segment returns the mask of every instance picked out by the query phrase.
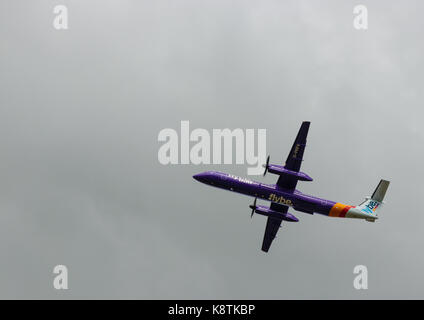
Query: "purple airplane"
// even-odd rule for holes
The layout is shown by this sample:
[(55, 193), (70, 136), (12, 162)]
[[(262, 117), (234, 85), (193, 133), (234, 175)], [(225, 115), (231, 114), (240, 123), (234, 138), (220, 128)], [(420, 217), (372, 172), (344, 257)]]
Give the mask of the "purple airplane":
[[(210, 171), (194, 175), (193, 178), (203, 183), (216, 187), (255, 197), (254, 204), (249, 206), (252, 210), (251, 217), (256, 213), (267, 216), (267, 223), (262, 245), (262, 250), (267, 253), (281, 225), (282, 221), (297, 222), (298, 220), (294, 215), (288, 212), (288, 207), (292, 207), (294, 210), (310, 214), (317, 213), (331, 217), (358, 218), (373, 222), (378, 219), (377, 210), (382, 207), (384, 197), (390, 181), (381, 180), (372, 195), (358, 206), (351, 206), (305, 194), (295, 189), (298, 181), (312, 181), (311, 177), (300, 171), (301, 164), (305, 148), (310, 122), (303, 122), (284, 166), (269, 164), (269, 155), (266, 161), (264, 175), (268, 172), (279, 175), (279, 179), (275, 185), (265, 184), (221, 172)], [(257, 198), (271, 201), (270, 207), (256, 204)]]

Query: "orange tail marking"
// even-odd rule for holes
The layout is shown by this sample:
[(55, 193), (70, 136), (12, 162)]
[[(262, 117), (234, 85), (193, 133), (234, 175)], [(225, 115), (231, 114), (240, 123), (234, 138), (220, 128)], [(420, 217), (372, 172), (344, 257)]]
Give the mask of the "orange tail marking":
[(329, 215), (329, 216), (334, 217), (344, 217), (346, 213), (352, 206), (347, 205), (340, 203), (336, 203), (331, 209)]

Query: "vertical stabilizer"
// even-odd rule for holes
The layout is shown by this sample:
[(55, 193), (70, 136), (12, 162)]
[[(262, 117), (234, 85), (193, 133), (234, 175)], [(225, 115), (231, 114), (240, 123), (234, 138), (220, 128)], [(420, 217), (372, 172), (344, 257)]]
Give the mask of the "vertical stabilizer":
[(390, 182), (382, 179), (373, 193), (371, 197), (367, 197), (367, 200), (358, 206), (357, 209), (360, 210), (361, 214), (365, 214), (368, 221), (373, 221), (378, 217), (377, 213), (378, 209), (382, 206), (384, 198)]
[(377, 187), (371, 197), (371, 199), (377, 201), (381, 203), (383, 202), (384, 198), (390, 182), (386, 180), (381, 179)]

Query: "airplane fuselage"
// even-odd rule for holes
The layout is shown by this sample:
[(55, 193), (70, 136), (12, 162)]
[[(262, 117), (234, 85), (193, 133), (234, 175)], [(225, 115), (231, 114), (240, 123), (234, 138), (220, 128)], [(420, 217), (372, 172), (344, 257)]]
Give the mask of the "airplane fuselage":
[[(254, 197), (253, 204), (249, 205), (251, 212), (251, 218), (256, 213), (267, 217), (265, 231), (261, 250), (267, 253), (283, 221), (292, 222), (299, 222), (298, 218), (289, 212), (289, 208), (310, 214), (316, 213), (330, 217), (357, 218), (372, 222), (378, 218), (376, 210), (382, 207), (384, 197), (390, 181), (381, 179), (373, 194), (357, 206), (351, 206), (305, 194), (296, 189), (298, 182), (303, 181), (314, 181), (311, 177), (300, 170), (306, 145), (306, 140), (310, 124), (310, 121), (303, 121), (288, 155), (284, 165), (269, 164), (270, 156), (268, 156), (264, 165), (264, 177), (267, 172), (278, 176), (277, 184), (266, 184), (224, 173), (213, 171), (209, 171), (194, 175), (193, 178), (205, 184), (215, 187)], [(263, 199), (271, 202), (271, 206), (257, 205), (257, 199)]]
[(311, 214), (316, 213), (333, 217), (359, 218), (366, 219), (377, 219), (376, 215), (372, 216), (361, 211), (352, 206), (347, 205), (337, 202), (316, 197), (310, 195), (304, 194), (297, 190), (286, 190), (275, 185), (261, 183), (229, 174), (213, 171), (208, 171), (194, 176), (195, 179), (203, 183), (219, 188), (235, 192), (280, 204), (288, 207), (292, 207), (295, 210)]
[[(276, 184), (266, 184), (224, 173), (213, 171), (209, 171), (194, 175), (193, 178), (205, 184), (215, 187), (254, 197), (253, 204), (249, 205), (251, 212), (251, 218), (256, 213), (267, 217), (265, 231), (261, 250), (267, 253), (281, 226), (282, 222), (299, 222), (298, 218), (289, 212), (289, 208), (310, 214), (316, 213), (330, 217), (357, 218), (372, 222), (378, 218), (376, 210), (382, 207), (384, 197), (390, 182), (387, 180), (381, 179), (373, 194), (357, 206), (351, 206), (305, 194), (296, 189), (298, 182), (303, 181), (314, 181), (311, 177), (300, 170), (306, 145), (306, 140), (310, 124), (310, 121), (303, 121), (288, 155), (284, 165), (269, 164), (270, 156), (268, 156), (264, 165), (264, 177), (267, 172), (278, 176)], [(270, 206), (265, 206), (257, 203), (257, 198), (272, 202)]]

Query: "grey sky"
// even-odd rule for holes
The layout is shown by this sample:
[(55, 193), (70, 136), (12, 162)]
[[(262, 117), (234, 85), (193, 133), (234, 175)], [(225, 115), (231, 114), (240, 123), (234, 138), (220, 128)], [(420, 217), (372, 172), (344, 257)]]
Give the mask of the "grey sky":
[[(423, 48), (422, 39), (424, 2), (420, 1), (360, 1), (369, 9), (369, 31), (357, 31), (352, 27), (354, 1), (162, 1), (20, 1), (4, 0), (0, 5), (0, 298), (280, 298), (424, 298), (423, 215), (421, 208), (423, 164)], [(386, 206), (376, 223), (315, 216), (294, 212), (301, 222), (283, 226), (268, 255), (260, 251), (266, 219), (261, 216), (249, 217), (251, 198), (203, 186), (190, 177), (204, 170), (219, 170), (245, 176), (247, 165), (201, 166), (188, 165), (162, 166), (157, 160), (159, 130), (167, 127), (179, 130), (180, 120), (189, 120), (191, 128), (267, 128), (267, 148), (273, 162), (283, 163), (302, 120), (312, 121), (303, 169), (315, 182), (298, 184), (300, 191), (349, 204), (357, 204), (373, 191), (380, 178), (391, 180)], [(53, 289), (53, 266), (64, 263), (69, 269), (69, 290), (61, 293)], [(66, 4), (69, 11), (69, 31), (57, 31), (52, 26), (54, 5)], [(369, 272), (369, 290), (357, 292), (353, 287), (353, 267), (365, 263)], [(271, 183), (277, 179), (272, 174), (254, 179)]]

